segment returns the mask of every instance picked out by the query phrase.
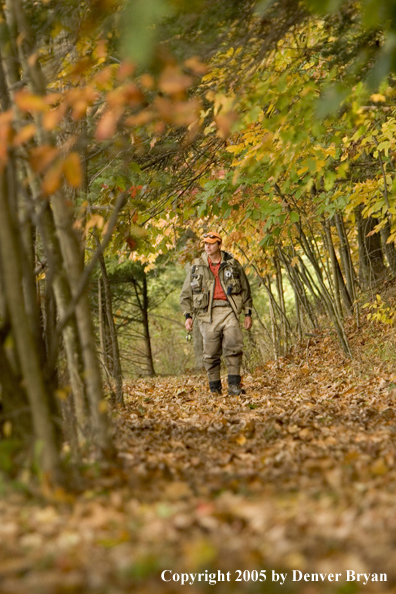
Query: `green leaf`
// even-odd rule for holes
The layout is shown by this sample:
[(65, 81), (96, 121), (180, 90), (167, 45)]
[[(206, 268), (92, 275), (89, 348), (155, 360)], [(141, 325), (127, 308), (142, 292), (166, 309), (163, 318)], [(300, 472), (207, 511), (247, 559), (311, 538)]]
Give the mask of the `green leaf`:
[(122, 44), (125, 56), (140, 65), (146, 64), (151, 58), (154, 46), (155, 38), (155, 25), (162, 17), (170, 15), (170, 8), (167, 0), (128, 0), (125, 7), (122, 19), (123, 27)]
[(131, 162), (129, 165), (129, 167), (132, 172), (141, 173), (142, 173), (141, 167), (140, 167), (138, 163), (134, 162)]
[(321, 13), (319, 14), (336, 12), (340, 7), (344, 0), (306, 0), (306, 3), (310, 9), (314, 12)]

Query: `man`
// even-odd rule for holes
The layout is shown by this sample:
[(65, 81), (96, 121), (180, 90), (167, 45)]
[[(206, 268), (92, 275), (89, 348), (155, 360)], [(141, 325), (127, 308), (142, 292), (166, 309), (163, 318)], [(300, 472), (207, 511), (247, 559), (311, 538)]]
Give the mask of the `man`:
[(203, 360), (208, 375), (210, 391), (221, 396), (222, 390), (220, 375), (220, 359), (223, 351), (228, 370), (228, 395), (238, 395), (242, 393), (240, 369), (242, 360), (243, 338), (239, 323), (239, 315), (244, 309), (245, 317), (244, 327), (249, 330), (252, 325), (252, 300), (249, 282), (241, 265), (231, 254), (221, 250), (222, 238), (217, 232), (210, 232), (203, 236), (205, 252), (198, 258), (193, 261), (184, 283), (180, 299), (180, 303), (186, 320), (185, 327), (190, 333), (196, 316), (203, 338)]

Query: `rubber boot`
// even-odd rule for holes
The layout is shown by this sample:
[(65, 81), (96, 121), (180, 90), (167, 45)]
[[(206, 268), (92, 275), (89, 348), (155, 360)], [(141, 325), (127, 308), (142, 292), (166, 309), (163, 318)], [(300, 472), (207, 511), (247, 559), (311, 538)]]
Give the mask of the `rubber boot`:
[(214, 381), (210, 381), (209, 384), (210, 392), (215, 395), (222, 395), (222, 389), (221, 380), (218, 380)]
[(228, 394), (231, 395), (235, 396), (244, 393), (244, 390), (242, 389), (240, 384), (241, 380), (241, 376), (239, 375), (228, 375)]

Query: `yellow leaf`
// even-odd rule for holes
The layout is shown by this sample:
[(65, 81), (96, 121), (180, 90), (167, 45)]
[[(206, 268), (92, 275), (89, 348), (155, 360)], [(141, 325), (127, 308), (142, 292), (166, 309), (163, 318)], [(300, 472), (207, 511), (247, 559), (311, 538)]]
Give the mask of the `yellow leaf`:
[(240, 144), (236, 145), (231, 145), (227, 147), (226, 146), (226, 151), (231, 153), (235, 153), (235, 154), (239, 153), (244, 149), (244, 145), (243, 144)]
[(94, 227), (103, 228), (104, 222), (104, 218), (100, 215), (98, 214), (94, 214), (85, 225), (85, 230), (86, 232), (90, 229)]
[(374, 102), (385, 102), (386, 100), (385, 96), (382, 94), (378, 93), (376, 94), (372, 94), (370, 97), (370, 99)]
[(57, 389), (55, 392), (56, 397), (63, 401), (67, 400), (68, 395), (68, 391), (64, 389)]
[(301, 168), (297, 171), (298, 176), (299, 175), (301, 175), (307, 171), (308, 171), (308, 167), (305, 166)]
[(103, 413), (104, 415), (108, 410), (108, 402), (104, 399), (102, 399), (99, 404), (98, 406), (99, 412)]
[(246, 442), (246, 438), (243, 434), (237, 437), (239, 438), (236, 439), (236, 443), (239, 445), (244, 445)]
[(260, 147), (266, 150), (270, 149), (272, 145), (273, 139), (273, 134), (270, 132), (268, 132), (264, 134), (263, 139), (261, 143)]
[(6, 421), (3, 425), (3, 431), (4, 437), (8, 438), (11, 437), (12, 433), (12, 422), (10, 421)]
[(80, 186), (82, 181), (82, 169), (79, 156), (77, 152), (71, 152), (66, 158), (63, 163), (63, 172), (67, 181), (71, 186), (76, 188)]
[(378, 475), (382, 475), (386, 473), (388, 470), (388, 468), (383, 458), (380, 458), (374, 462), (371, 466), (371, 470), (374, 474)]

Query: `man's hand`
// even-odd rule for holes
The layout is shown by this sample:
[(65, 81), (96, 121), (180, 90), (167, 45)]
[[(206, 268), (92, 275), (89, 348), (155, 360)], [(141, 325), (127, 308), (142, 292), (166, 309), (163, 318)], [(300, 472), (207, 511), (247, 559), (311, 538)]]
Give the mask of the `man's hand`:
[(247, 330), (249, 330), (252, 326), (252, 317), (250, 316), (245, 316), (244, 324), (244, 328)]
[(193, 319), (191, 318), (187, 318), (185, 322), (185, 327), (188, 332), (192, 331), (193, 327)]

